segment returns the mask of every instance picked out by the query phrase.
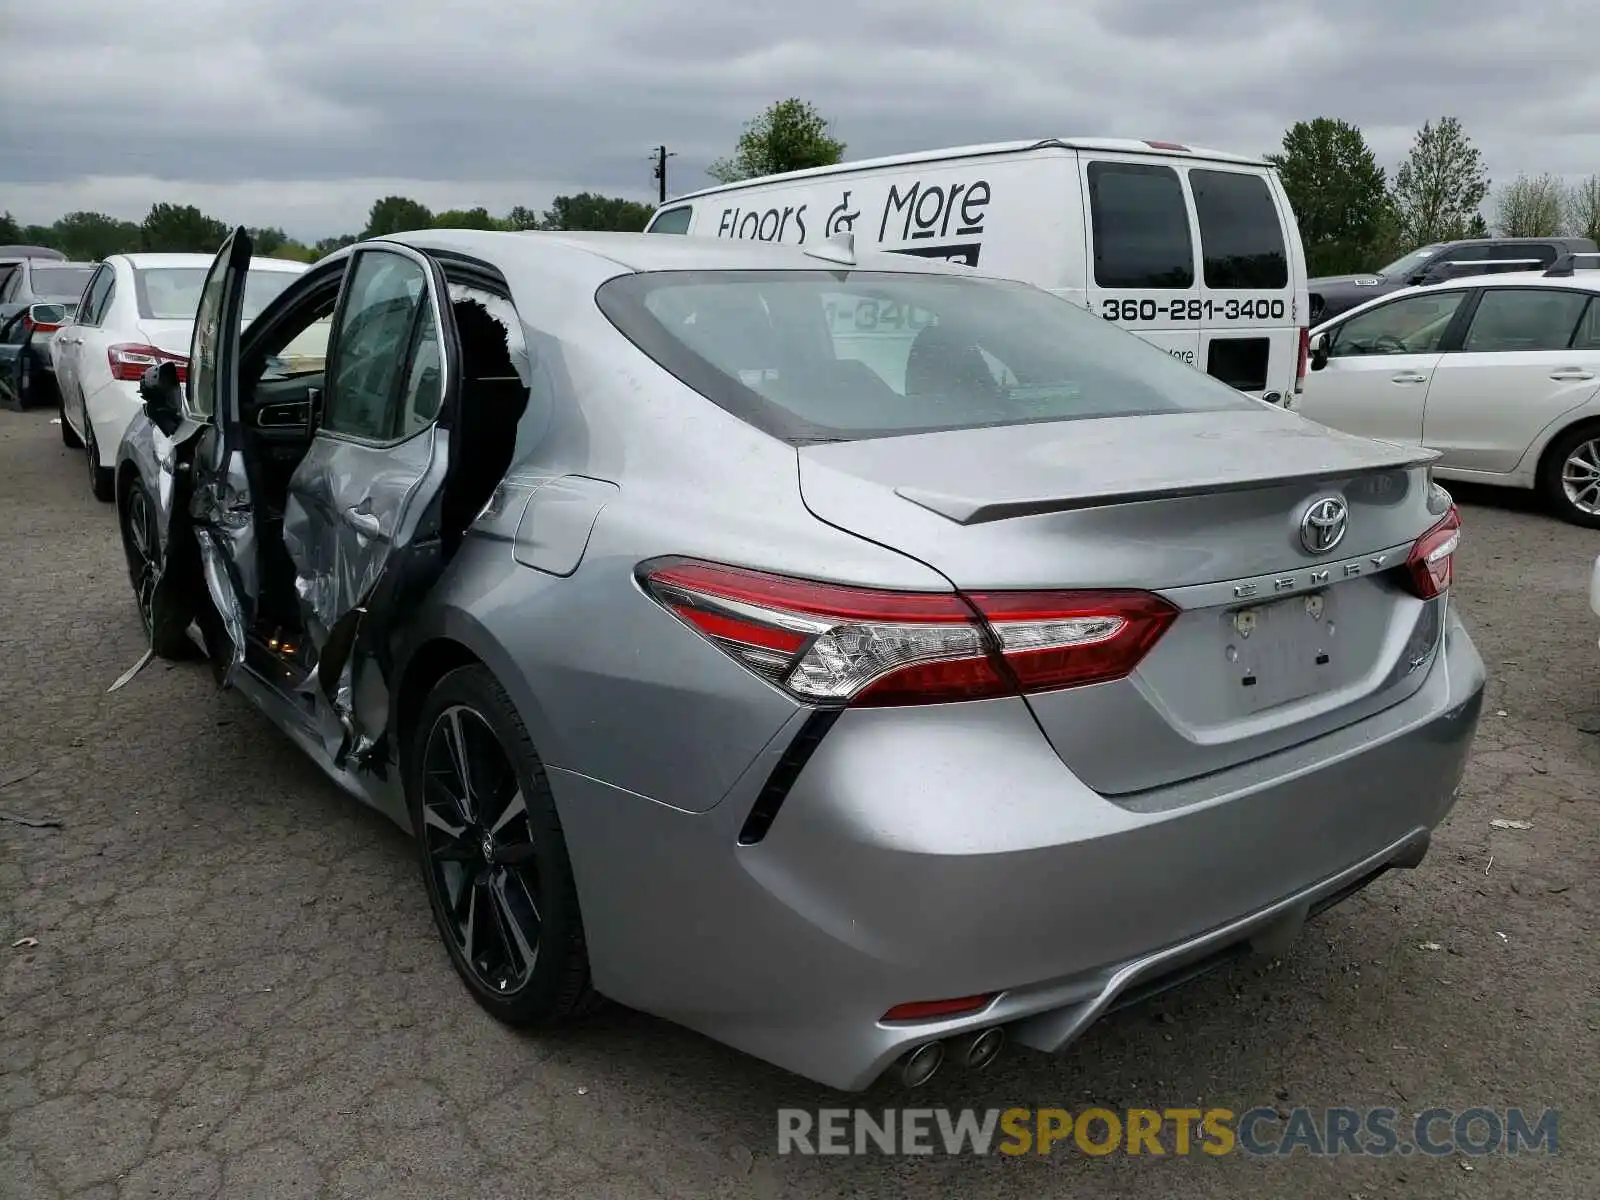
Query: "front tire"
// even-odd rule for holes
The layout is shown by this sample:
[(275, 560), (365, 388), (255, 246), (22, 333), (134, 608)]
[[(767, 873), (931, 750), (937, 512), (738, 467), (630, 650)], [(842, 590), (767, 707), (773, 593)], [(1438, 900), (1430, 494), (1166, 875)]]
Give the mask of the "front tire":
[(1600, 424), (1590, 424), (1574, 428), (1557, 437), (1547, 451), (1540, 480), (1540, 490), (1547, 505), (1565, 521), (1590, 528), (1600, 528)]
[(155, 653), (165, 659), (188, 659), (195, 657), (195, 648), (187, 633), (189, 622), (187, 616), (157, 610), (155, 584), (161, 569), (163, 557), (155, 505), (143, 483), (135, 479), (129, 486), (121, 508), (121, 523), (123, 544), (130, 577), (141, 619)]
[(481, 1006), (503, 1023), (521, 1027), (553, 1027), (586, 1013), (596, 1005), (574, 879), (549, 783), (541, 761), (509, 697), (486, 667), (470, 665), (447, 674), (429, 695), (416, 724), (406, 764), (406, 789), (424, 882), (435, 921), (456, 970)]

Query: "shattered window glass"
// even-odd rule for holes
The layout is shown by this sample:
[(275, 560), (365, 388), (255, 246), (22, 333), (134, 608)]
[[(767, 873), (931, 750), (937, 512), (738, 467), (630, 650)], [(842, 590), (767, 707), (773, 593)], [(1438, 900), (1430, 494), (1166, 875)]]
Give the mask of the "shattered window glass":
[(375, 441), (391, 441), (397, 426), (395, 403), (400, 377), (405, 368), (417, 307), (427, 302), (425, 268), (406, 256), (384, 251), (366, 251), (357, 258), (348, 286), (350, 292), (334, 334), (335, 372), (328, 384), (323, 425), (328, 431)]

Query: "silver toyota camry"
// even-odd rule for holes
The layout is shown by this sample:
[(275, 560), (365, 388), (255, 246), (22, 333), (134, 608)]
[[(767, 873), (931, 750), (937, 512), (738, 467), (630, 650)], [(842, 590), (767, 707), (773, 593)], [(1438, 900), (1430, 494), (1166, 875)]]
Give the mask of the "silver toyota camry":
[(1312, 915), (1392, 869), (1417, 866), (1451, 804), (1478, 721), (1485, 669), (1449, 600), (1460, 522), (1423, 449), (1345, 436), (1244, 396), (1059, 297), (926, 259), (856, 253), (847, 238), (804, 248), (656, 236), (429, 231), (362, 242), (318, 262), (241, 330), (250, 241), (239, 229), (215, 259), (188, 356), (151, 367), (117, 462), (116, 492), (133, 589), (156, 656), (203, 658), (344, 787), (415, 835), (423, 883), (449, 958), (479, 1004), (512, 1025), (556, 1027), (606, 997), (664, 1017), (840, 1090), (991, 1062), (1005, 1041), (1056, 1052), (1099, 1016), (1246, 950), (1279, 951)]

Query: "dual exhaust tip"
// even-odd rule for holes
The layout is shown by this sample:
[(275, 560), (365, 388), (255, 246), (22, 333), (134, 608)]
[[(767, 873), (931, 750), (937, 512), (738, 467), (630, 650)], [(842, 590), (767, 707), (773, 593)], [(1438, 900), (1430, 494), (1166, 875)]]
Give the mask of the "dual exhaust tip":
[(998, 1057), (1004, 1045), (1005, 1036), (1002, 1027), (991, 1027), (952, 1039), (931, 1041), (916, 1046), (902, 1058), (899, 1071), (901, 1083), (908, 1088), (920, 1087), (930, 1081), (948, 1060), (968, 1070), (980, 1070), (992, 1064)]

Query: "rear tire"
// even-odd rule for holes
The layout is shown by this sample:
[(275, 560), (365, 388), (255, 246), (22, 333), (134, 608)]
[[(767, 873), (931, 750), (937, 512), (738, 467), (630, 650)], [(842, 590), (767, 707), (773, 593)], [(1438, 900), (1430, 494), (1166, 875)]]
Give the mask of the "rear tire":
[(547, 775), (516, 709), (492, 673), (475, 664), (448, 673), (430, 693), (417, 720), (407, 754), (405, 783), (424, 883), (437, 927), (455, 968), (479, 1004), (499, 1021), (517, 1027), (552, 1028), (592, 1011), (600, 999), (593, 990), (575, 882)]
[(124, 550), (137, 606), (152, 649), (161, 658), (182, 660), (196, 657), (196, 648), (187, 633), (189, 622), (187, 615), (156, 610), (154, 587), (163, 559), (155, 505), (143, 483), (136, 479), (129, 486), (121, 505), (120, 520)]
[(1539, 489), (1545, 502), (1554, 513), (1570, 523), (1591, 528), (1600, 528), (1600, 424), (1591, 423), (1572, 428), (1558, 436), (1546, 451), (1539, 478)]
[(99, 450), (91, 421), (85, 413), (85, 430), (84, 447), (89, 473), (91, 492), (98, 501), (110, 502), (115, 499), (114, 471), (99, 465)]
[(84, 443), (68, 422), (65, 411), (64, 398), (58, 398), (58, 405), (61, 436), (63, 444), (69, 449), (82, 449)]

